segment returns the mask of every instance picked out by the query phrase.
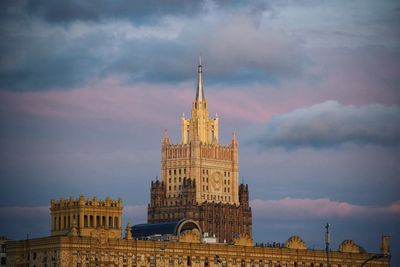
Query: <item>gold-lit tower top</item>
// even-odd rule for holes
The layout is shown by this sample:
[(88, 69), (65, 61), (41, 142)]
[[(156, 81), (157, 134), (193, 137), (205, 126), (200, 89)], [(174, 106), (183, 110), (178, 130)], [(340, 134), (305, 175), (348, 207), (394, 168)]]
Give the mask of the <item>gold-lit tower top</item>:
[(195, 141), (199, 141), (204, 144), (218, 144), (218, 115), (213, 119), (209, 117), (208, 106), (207, 101), (204, 95), (203, 75), (201, 57), (199, 58), (198, 71), (197, 84), (196, 97), (192, 104), (191, 118), (186, 118), (183, 113), (182, 120), (182, 144), (187, 144)]
[(199, 57), (198, 74), (197, 92), (196, 95), (196, 101), (198, 101), (200, 102), (205, 100), (204, 95), (203, 83), (202, 76), (202, 69), (201, 56)]

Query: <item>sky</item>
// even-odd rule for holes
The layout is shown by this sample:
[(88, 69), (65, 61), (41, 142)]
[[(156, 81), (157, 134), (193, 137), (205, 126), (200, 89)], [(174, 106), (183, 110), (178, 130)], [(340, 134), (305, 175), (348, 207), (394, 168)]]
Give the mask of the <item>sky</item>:
[(227, 144), (235, 130), (239, 141), (240, 180), (249, 184), (254, 227), (253, 235), (256, 242), (285, 242), (291, 235), (300, 235), (310, 248), (324, 249), (324, 223), (329, 222), (331, 226), (332, 249), (336, 250), (343, 240), (352, 239), (368, 251), (378, 252), (382, 234), (390, 235), (392, 239), (392, 265), (400, 265), (400, 82), (400, 1), (313, 1), (309, 0), (293, 1), (190, 1), (169, 0), (129, 1), (125, 0), (111, 1), (6, 0), (0, 2), (0, 233), (14, 239), (47, 236), (50, 232), (49, 200), (79, 195), (122, 198), (124, 203), (124, 223), (145, 223), (151, 181), (160, 176), (160, 149), (163, 130), (167, 128), (173, 142), (180, 143), (180, 119), (183, 112), (188, 116), (195, 94), (198, 57), (202, 57), (205, 92), (211, 114), (217, 113), (220, 118), (220, 142)]

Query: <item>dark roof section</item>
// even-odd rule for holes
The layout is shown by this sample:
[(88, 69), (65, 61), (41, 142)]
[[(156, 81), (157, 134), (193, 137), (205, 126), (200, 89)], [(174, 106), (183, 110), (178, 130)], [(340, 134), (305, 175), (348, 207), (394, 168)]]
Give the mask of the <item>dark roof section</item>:
[(140, 238), (157, 235), (171, 235), (178, 236), (184, 231), (188, 230), (197, 229), (201, 232), (199, 225), (195, 221), (186, 219), (181, 219), (183, 220), (178, 221), (149, 224), (140, 224), (132, 226), (132, 234), (133, 238)]

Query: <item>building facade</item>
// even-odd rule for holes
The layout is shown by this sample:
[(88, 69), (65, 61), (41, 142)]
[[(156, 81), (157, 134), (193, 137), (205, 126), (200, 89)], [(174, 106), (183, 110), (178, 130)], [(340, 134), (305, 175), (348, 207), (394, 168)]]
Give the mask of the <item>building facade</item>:
[(104, 200), (100, 200), (96, 197), (86, 199), (82, 194), (80, 197), (76, 199), (72, 198), (68, 199), (51, 200), (50, 204), (51, 222), (51, 236), (58, 236), (68, 235), (77, 236), (91, 236), (98, 229), (106, 229), (110, 235), (117, 237), (121, 237), (122, 217), (122, 199), (114, 200), (108, 197)]
[[(236, 237), (231, 244), (221, 243), (212, 244), (203, 242), (198, 225), (190, 220), (186, 223), (180, 223), (175, 234), (175, 238), (168, 241), (132, 239), (131, 225), (126, 225), (124, 237), (115, 235), (112, 229), (99, 225), (93, 228), (90, 235), (81, 235), (72, 228), (68, 233), (46, 237), (26, 240), (12, 241), (6, 241), (7, 261), (7, 266), (16, 267), (87, 267), (91, 266), (136, 267), (175, 266), (182, 267), (194, 266), (199, 267), (299, 267), (327, 267), (327, 256), (324, 250), (307, 249), (306, 243), (299, 236), (293, 236), (284, 243), (269, 245), (254, 245), (252, 239), (246, 234)], [(352, 240), (344, 240), (337, 251), (329, 251), (329, 257), (330, 267), (358, 267), (376, 254), (366, 252)], [(386, 257), (381, 259), (376, 258), (368, 262), (368, 267), (390, 267), (390, 259)], [(390, 238), (383, 235), (380, 253), (390, 255)], [(195, 227), (184, 227), (190, 225), (195, 225)]]
[(237, 236), (243, 234), (252, 235), (252, 215), (249, 203), (249, 193), (247, 185), (239, 185), (239, 174), (238, 143), (234, 132), (229, 145), (223, 145), (219, 143), (219, 117), (211, 118), (208, 111), (208, 104), (204, 93), (201, 61), (198, 66), (197, 90), (195, 99), (192, 103), (191, 118), (186, 118), (184, 114), (181, 119), (182, 136), (180, 145), (171, 143), (167, 132), (165, 129), (161, 147), (161, 181), (152, 182), (151, 189), (151, 197), (148, 209), (148, 223), (154, 223), (172, 221), (188, 218), (198, 221), (204, 231), (217, 238), (221, 242), (230, 242)]

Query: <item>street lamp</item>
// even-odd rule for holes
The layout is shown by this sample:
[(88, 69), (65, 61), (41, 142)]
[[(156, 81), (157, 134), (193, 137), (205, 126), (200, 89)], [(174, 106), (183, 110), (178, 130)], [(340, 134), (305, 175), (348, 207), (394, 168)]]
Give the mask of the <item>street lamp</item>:
[(326, 253), (327, 263), (327, 267), (330, 267), (329, 256), (329, 252), (330, 238), (329, 225), (330, 227), (329, 223), (326, 223), (325, 229), (326, 228), (325, 236), (325, 240), (326, 248), (325, 247)]
[(368, 262), (372, 260), (375, 260), (384, 258), (388, 258), (390, 262), (391, 255), (389, 254), (376, 254), (372, 256), (364, 261), (361, 265), (361, 267), (362, 267)]

